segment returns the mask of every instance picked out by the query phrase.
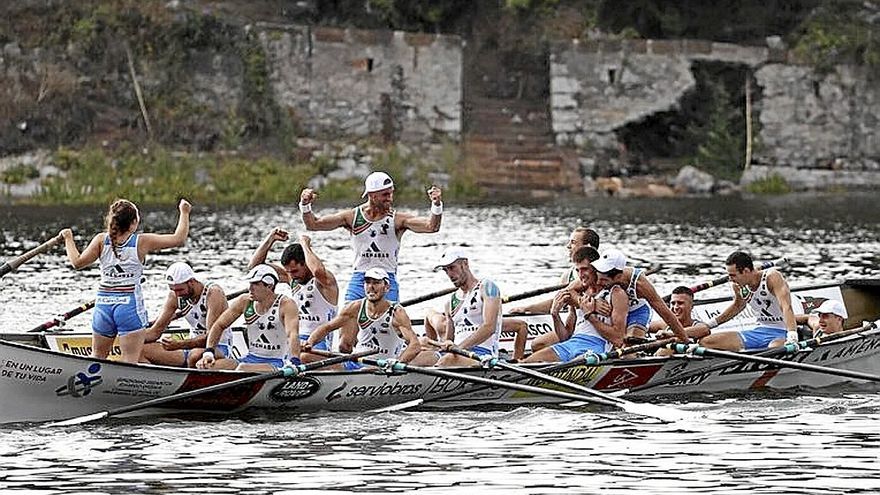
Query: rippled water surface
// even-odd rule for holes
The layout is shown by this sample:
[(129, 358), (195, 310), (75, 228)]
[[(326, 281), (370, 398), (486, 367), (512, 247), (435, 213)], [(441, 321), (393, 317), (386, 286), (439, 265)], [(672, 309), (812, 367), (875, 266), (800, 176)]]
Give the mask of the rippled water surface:
[[(59, 429), (43, 429), (33, 425), (0, 426), (0, 491), (6, 493), (265, 493), (348, 491), (371, 493), (401, 492), (608, 493), (880, 493), (880, 395), (867, 392), (846, 394), (758, 395), (737, 398), (701, 397), (669, 405), (691, 411), (691, 419), (668, 425), (614, 411), (555, 409), (542, 407), (475, 411), (287, 415), (256, 413), (230, 418), (182, 417), (111, 421)], [(746, 247), (759, 259), (790, 257), (789, 281), (796, 286), (851, 277), (878, 277), (880, 201), (872, 194), (828, 196), (792, 196), (746, 200), (734, 198), (683, 200), (596, 200), (535, 206), (459, 206), (447, 201), (441, 233), (404, 236), (399, 277), (403, 300), (449, 286), (444, 274), (429, 271), (442, 248), (453, 243), (468, 245), (477, 272), (495, 279), (507, 295), (553, 284), (567, 264), (564, 244), (572, 227), (583, 223), (599, 230), (603, 244), (622, 248), (636, 263), (661, 267), (652, 278), (662, 293), (681, 283), (689, 285), (724, 274), (723, 259), (735, 248)], [(249, 256), (269, 228), (278, 225), (299, 233), (302, 228), (295, 206), (213, 209), (196, 206), (192, 218), (191, 241), (185, 249), (149, 257), (145, 292), (151, 316), (157, 314), (166, 292), (160, 276), (170, 261), (186, 259), (208, 278), (221, 281), (229, 290), (245, 287), (240, 278)], [(58, 248), (3, 277), (0, 287), (0, 331), (26, 330), (92, 298), (98, 270), (72, 271)], [(102, 209), (32, 209), (0, 207), (0, 258), (14, 257), (71, 224), (82, 247), (100, 227)], [(351, 254), (346, 233), (312, 233), (316, 250), (345, 285)], [(147, 231), (173, 229), (177, 210), (142, 207)], [(70, 321), (70, 328), (88, 330), (89, 316)], [(432, 301), (409, 308), (414, 318), (439, 301)], [(724, 294), (725, 288), (714, 288), (705, 297)], [(332, 206), (319, 205), (318, 214), (335, 210)]]

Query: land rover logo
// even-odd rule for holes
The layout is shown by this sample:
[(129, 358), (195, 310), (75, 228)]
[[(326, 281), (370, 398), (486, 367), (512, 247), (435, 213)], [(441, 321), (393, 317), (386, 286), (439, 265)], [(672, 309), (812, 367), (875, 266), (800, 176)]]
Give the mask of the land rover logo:
[(305, 398), (313, 395), (320, 389), (320, 382), (314, 378), (305, 376), (301, 376), (287, 380), (276, 386), (270, 391), (269, 398), (274, 401), (285, 402)]

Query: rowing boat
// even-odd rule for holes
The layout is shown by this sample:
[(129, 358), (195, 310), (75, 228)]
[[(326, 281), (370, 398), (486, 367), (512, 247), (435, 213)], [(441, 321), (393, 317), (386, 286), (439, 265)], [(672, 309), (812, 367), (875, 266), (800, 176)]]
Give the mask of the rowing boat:
[[(0, 423), (55, 420), (91, 414), (246, 377), (254, 373), (187, 369), (123, 363), (97, 359), (2, 339), (0, 351)], [(440, 408), (494, 405), (554, 404), (565, 400), (501, 388), (480, 388), (457, 380), (410, 373), (315, 371), (295, 377), (279, 378), (165, 404), (158, 408), (139, 410), (131, 415), (176, 413), (192, 411), (227, 414), (253, 408), (292, 411), (359, 411), (391, 406), (419, 399), (427, 406)], [(679, 376), (689, 377), (636, 394), (662, 396), (712, 392), (743, 392), (764, 388), (781, 389), (835, 387), (860, 383), (848, 378), (783, 369), (770, 365), (728, 361), (718, 358), (679, 356), (671, 358), (643, 357), (610, 362), (596, 366), (579, 366), (553, 372), (554, 376), (602, 391), (629, 389)], [(787, 356), (783, 359), (875, 374), (880, 373), (880, 331), (872, 330)], [(795, 290), (796, 297), (804, 306), (821, 304), (820, 298), (835, 295), (844, 300), (852, 320), (873, 320), (879, 317), (877, 292), (880, 282), (863, 280)], [(523, 381), (515, 372), (497, 369), (469, 368), (454, 371), (505, 381)], [(704, 311), (711, 304), (727, 304), (721, 300), (700, 304)], [(531, 379), (525, 383), (547, 386)]]

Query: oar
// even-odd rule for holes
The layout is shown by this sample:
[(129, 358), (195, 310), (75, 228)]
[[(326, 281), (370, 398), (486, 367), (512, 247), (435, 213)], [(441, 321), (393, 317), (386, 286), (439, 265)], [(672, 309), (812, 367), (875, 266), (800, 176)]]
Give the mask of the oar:
[[(394, 360), (379, 359), (379, 360), (361, 358), (359, 361), (366, 364), (393, 371), (409, 372), (444, 378), (494, 387), (502, 388), (575, 401), (583, 401), (617, 408), (621, 408), (620, 404), (610, 399), (572, 393), (499, 380), (487, 378), (449, 371), (437, 368), (430, 368), (414, 366)], [(646, 410), (633, 413), (660, 419), (651, 411)]]
[[(646, 403), (636, 403), (598, 391), (582, 385), (558, 378), (554, 376), (524, 367), (504, 362), (496, 358), (490, 358), (486, 364), (490, 367), (496, 367), (514, 372), (548, 383), (557, 385), (609, 401), (614, 402), (618, 408), (631, 413), (646, 416), (651, 416), (666, 422), (674, 422), (687, 418), (684, 412), (670, 407), (664, 407)], [(447, 351), (480, 362), (482, 357), (473, 352), (456, 347), (452, 347)]]
[(60, 234), (45, 242), (39, 246), (31, 250), (26, 252), (19, 256), (0, 265), (0, 277), (1, 277), (15, 270), (24, 263), (28, 261), (32, 258), (38, 255), (46, 252), (57, 244), (63, 239)]
[(541, 371), (554, 371), (582, 365), (587, 366), (596, 366), (621, 357), (625, 355), (656, 350), (676, 342), (676, 338), (669, 338), (640, 344), (622, 348), (616, 348), (606, 353), (594, 354), (596, 353), (586, 353), (569, 361), (543, 369)]
[(337, 356), (319, 361), (295, 366), (285, 366), (275, 371), (256, 375), (197, 389), (148, 400), (125, 406), (47, 424), (43, 427), (70, 426), (98, 420), (165, 404), (172, 402), (254, 383), (258, 383), (277, 378), (287, 378), (294, 377), (303, 373), (309, 371), (346, 361), (359, 359), (376, 353), (378, 350), (370, 350), (354, 354)]
[[(695, 286), (690, 287), (691, 291), (695, 293), (723, 284), (729, 281), (729, 275), (725, 275), (715, 279), (695, 285)], [(759, 269), (764, 270), (776, 266), (781, 267), (787, 264), (788, 260), (785, 256), (776, 260), (765, 261), (761, 264)], [(669, 294), (663, 297), (663, 301), (667, 303), (670, 301), (672, 294)]]
[(403, 306), (408, 306), (416, 304), (452, 293), (456, 290), (456, 287), (451, 287), (431, 293), (427, 294), (408, 300), (399, 303)]
[[(756, 354), (753, 356), (768, 357), (797, 352), (798, 349), (812, 348), (841, 338), (867, 331), (876, 327), (876, 323), (869, 322), (861, 327), (857, 327), (846, 331), (816, 337), (794, 344), (786, 344), (785, 346), (769, 349)], [(691, 371), (634, 387), (629, 390), (632, 393), (654, 388), (676, 382), (685, 381), (693, 377), (714, 372), (724, 368), (730, 365), (730, 360), (724, 360), (723, 362), (706, 367), (695, 369)]]
[(678, 344), (674, 344), (673, 349), (677, 352), (682, 353), (686, 352), (699, 356), (707, 356), (722, 357), (737, 361), (750, 362), (772, 365), (781, 368), (789, 368), (818, 373), (876, 382), (880, 382), (880, 375), (851, 371), (805, 363), (775, 359), (761, 356), (742, 354), (735, 352), (706, 348), (698, 345)]
[(564, 283), (533, 290), (509, 296), (502, 297), (502, 303), (507, 303), (529, 298), (535, 296), (544, 294), (560, 290), (568, 286), (570, 284)]

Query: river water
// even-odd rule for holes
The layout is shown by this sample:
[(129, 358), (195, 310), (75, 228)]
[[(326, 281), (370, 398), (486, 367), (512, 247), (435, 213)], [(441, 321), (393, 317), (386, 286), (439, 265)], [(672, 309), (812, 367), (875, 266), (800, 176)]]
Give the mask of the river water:
[[(230, 418), (190, 417), (114, 420), (51, 431), (30, 425), (0, 426), (0, 490), (4, 493), (170, 493), (404, 492), (603, 493), (805, 493), (880, 493), (880, 422), (880, 396), (872, 392), (839, 394), (811, 392), (799, 395), (763, 393), (744, 397), (695, 397), (668, 405), (694, 412), (692, 419), (669, 425), (615, 411), (573, 410), (534, 407), (499, 410), (435, 412), (414, 410), (389, 413), (284, 415), (252, 413)], [(786, 273), (792, 286), (880, 275), (880, 199), (873, 193), (843, 195), (657, 200), (598, 199), (527, 206), (446, 205), (441, 233), (428, 235), (405, 234), (400, 259), (401, 296), (403, 300), (450, 286), (444, 274), (429, 270), (445, 245), (461, 244), (471, 252), (471, 264), (479, 274), (494, 278), (507, 296), (554, 284), (567, 265), (564, 245), (573, 226), (588, 225), (601, 232), (603, 246), (621, 247), (634, 264), (659, 266), (652, 279), (662, 294), (679, 284), (691, 285), (724, 274), (723, 260), (733, 249), (746, 248), (759, 260), (788, 256), (792, 265)], [(149, 257), (144, 288), (149, 311), (156, 316), (166, 293), (161, 274), (170, 262), (187, 259), (197, 271), (233, 290), (244, 287), (241, 277), (251, 252), (270, 228), (277, 225), (298, 233), (303, 229), (295, 206), (217, 209), (195, 205), (190, 240), (186, 248)], [(0, 287), (0, 331), (24, 331), (92, 298), (97, 279), (96, 268), (75, 272), (67, 266), (60, 247), (5, 276)], [(72, 225), (81, 247), (101, 228), (102, 209), (0, 207), (0, 258), (13, 257)], [(345, 287), (351, 255), (346, 233), (340, 232), (312, 233), (314, 248)], [(143, 207), (145, 230), (166, 231), (174, 228), (176, 209)], [(407, 308), (413, 318), (441, 302), (436, 300)], [(70, 321), (71, 329), (88, 330), (88, 315)], [(709, 289), (702, 298), (726, 294), (724, 287)], [(334, 211), (332, 206), (318, 205), (317, 214)]]

